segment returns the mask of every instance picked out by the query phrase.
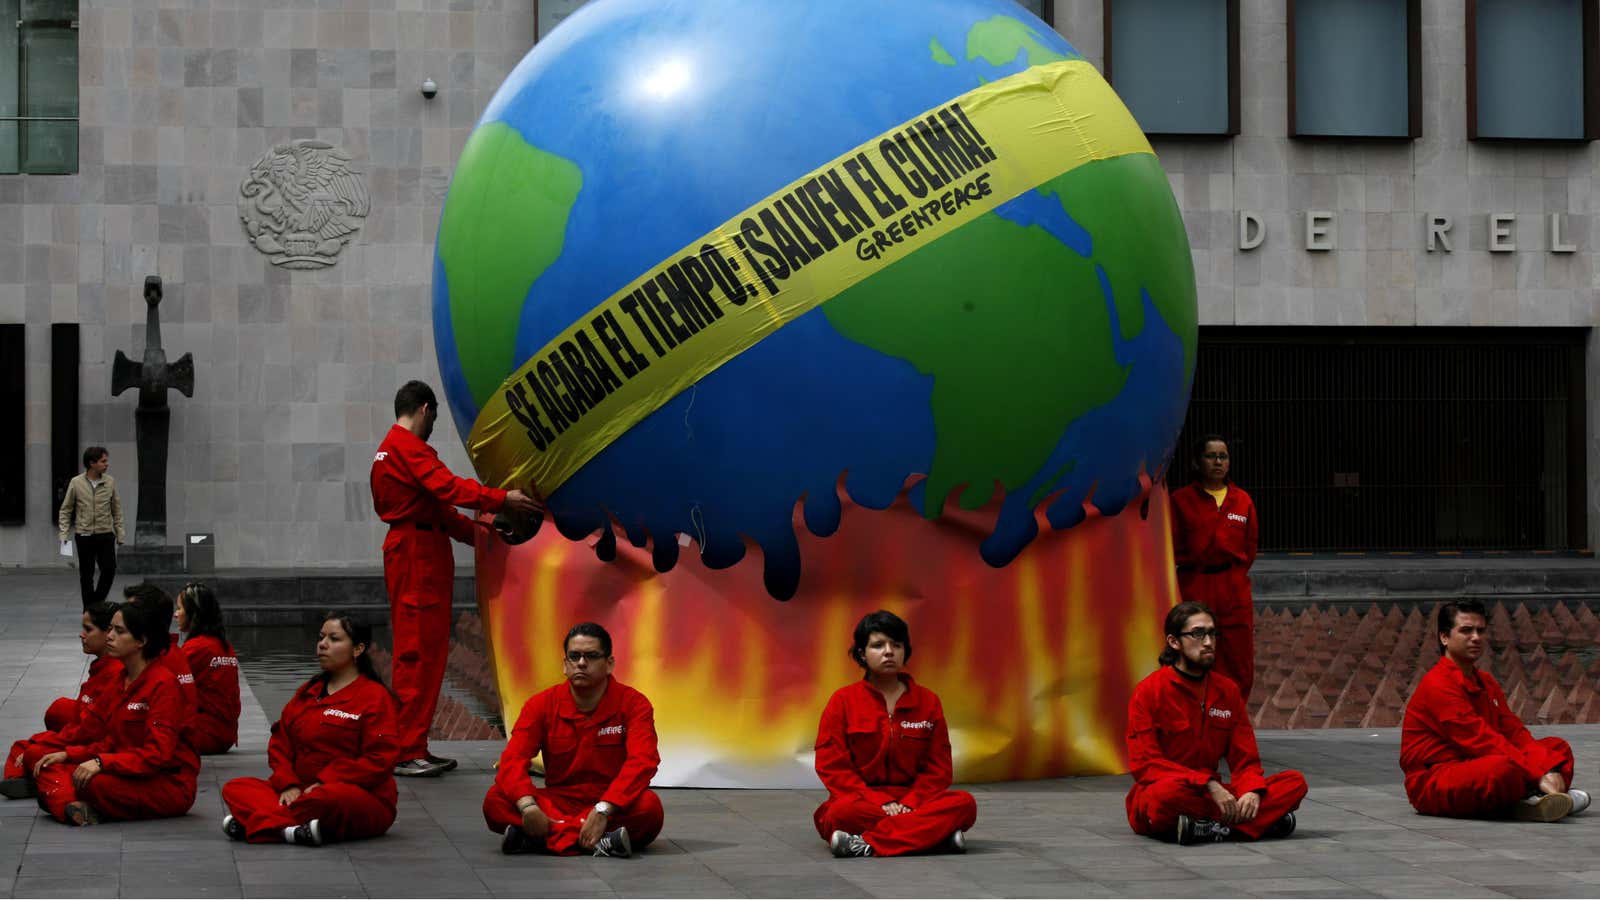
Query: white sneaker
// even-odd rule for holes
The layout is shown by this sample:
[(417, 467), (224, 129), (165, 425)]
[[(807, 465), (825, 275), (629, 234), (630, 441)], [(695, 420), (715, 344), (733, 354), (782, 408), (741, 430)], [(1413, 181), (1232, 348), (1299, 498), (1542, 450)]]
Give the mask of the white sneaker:
[(1569, 789), (1567, 792), (1572, 801), (1572, 807), (1568, 815), (1577, 815), (1585, 811), (1590, 806), (1590, 796), (1587, 791), (1579, 789)]

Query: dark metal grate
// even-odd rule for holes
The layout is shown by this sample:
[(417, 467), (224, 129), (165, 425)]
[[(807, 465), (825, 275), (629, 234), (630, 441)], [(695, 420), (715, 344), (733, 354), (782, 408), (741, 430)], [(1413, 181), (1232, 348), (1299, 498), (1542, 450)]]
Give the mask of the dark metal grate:
[(1191, 480), (1190, 447), (1203, 433), (1218, 432), (1231, 438), (1234, 479), (1254, 497), (1260, 514), (1262, 550), (1294, 551), (1364, 550), (1569, 549), (1586, 545), (1582, 329), (1268, 329), (1202, 329), (1192, 401), (1167, 482), (1175, 488)]

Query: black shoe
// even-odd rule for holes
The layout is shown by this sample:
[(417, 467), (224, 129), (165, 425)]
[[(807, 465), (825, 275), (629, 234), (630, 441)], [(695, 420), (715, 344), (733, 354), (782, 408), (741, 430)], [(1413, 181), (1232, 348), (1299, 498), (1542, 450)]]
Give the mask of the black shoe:
[(841, 858), (852, 857), (868, 857), (874, 855), (871, 846), (859, 836), (840, 830), (835, 830), (828, 843), (833, 856)]
[(953, 854), (964, 854), (966, 851), (966, 844), (963, 830), (956, 830), (949, 835), (942, 845), (945, 852)]
[(403, 762), (395, 766), (394, 771), (395, 776), (410, 777), (439, 777), (446, 771), (444, 767), (435, 764), (424, 758), (418, 758)]
[(77, 826), (90, 826), (98, 824), (100, 819), (96, 810), (90, 805), (83, 801), (74, 801), (66, 805), (65, 812), (68, 823)]
[(1263, 836), (1271, 839), (1285, 838), (1293, 834), (1296, 827), (1296, 818), (1295, 813), (1291, 811), (1268, 828)]
[(626, 827), (620, 827), (612, 831), (605, 833), (600, 840), (596, 843), (593, 855), (599, 857), (630, 858), (632, 849), (631, 842)]
[(38, 796), (37, 787), (33, 780), (25, 777), (10, 778), (0, 779), (0, 794), (9, 799), (32, 799)]
[(284, 828), (284, 835), (285, 843), (311, 847), (321, 846), (320, 823), (319, 819), (313, 819), (307, 824)]
[(233, 815), (229, 814), (224, 816), (222, 823), (222, 830), (225, 835), (232, 840), (237, 841), (245, 841), (247, 836), (245, 828)]
[(1226, 825), (1212, 820), (1201, 818), (1193, 818), (1180, 814), (1177, 832), (1177, 842), (1181, 845), (1221, 842), (1228, 839), (1232, 830)]
[(430, 753), (424, 758), (431, 764), (440, 767), (443, 772), (447, 772), (455, 770), (458, 766), (458, 761), (454, 759), (435, 756)]
[(501, 853), (508, 855), (512, 855), (530, 852), (536, 848), (535, 841), (518, 825), (513, 824), (506, 827), (501, 846)]

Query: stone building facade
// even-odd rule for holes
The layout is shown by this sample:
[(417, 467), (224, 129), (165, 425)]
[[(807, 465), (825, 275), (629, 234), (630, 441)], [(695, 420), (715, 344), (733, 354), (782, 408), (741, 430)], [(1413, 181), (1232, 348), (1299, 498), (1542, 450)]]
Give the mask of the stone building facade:
[[(110, 363), (119, 348), (135, 357), (143, 346), (142, 281), (152, 273), (164, 278), (163, 335), (169, 356), (194, 353), (197, 390), (192, 400), (173, 395), (169, 542), (191, 531), (216, 532), (218, 565), (244, 567), (377, 565), (382, 528), (372, 514), (366, 477), (373, 449), (390, 423), (392, 391), (408, 377), (439, 382), (432, 341), (430, 279), (438, 215), (455, 159), (496, 87), (534, 42), (534, 0), (84, 0), (79, 13), (79, 163), (76, 175), (0, 175), (0, 321), (26, 324), (26, 524), (0, 527), (0, 566), (57, 562), (50, 486), (50, 324), (81, 323), (80, 441), (109, 446), (131, 520), (137, 502), (131, 394), (110, 396)], [(1203, 325), (1410, 326), (1594, 326), (1597, 318), (1595, 215), (1600, 157), (1593, 144), (1510, 146), (1467, 141), (1464, 14), (1461, 0), (1422, 0), (1423, 135), (1401, 142), (1301, 141), (1286, 136), (1286, 20), (1282, 0), (1241, 0), (1241, 133), (1229, 139), (1162, 139), (1155, 142), (1190, 232)], [(342, 150), (367, 191), (368, 210), (332, 264), (291, 269), (257, 247), (241, 220), (241, 188), (264, 155), (298, 140)], [(1054, 0), (1054, 24), (1088, 59), (1103, 60), (1103, 0)], [(1600, 407), (1588, 399), (1589, 534), (1599, 525)], [(470, 469), (449, 416), (441, 416), (434, 442), (453, 469)], [(1331, 251), (1307, 251), (1307, 212), (1330, 212)], [(1514, 252), (1491, 252), (1492, 213), (1515, 213)], [(1427, 251), (1427, 216), (1451, 216), (1453, 250)], [(1266, 238), (1255, 249), (1239, 249), (1239, 212), (1256, 213)], [(1549, 214), (1559, 214), (1571, 252), (1550, 252)], [(420, 89), (428, 77), (438, 86), (431, 100)]]

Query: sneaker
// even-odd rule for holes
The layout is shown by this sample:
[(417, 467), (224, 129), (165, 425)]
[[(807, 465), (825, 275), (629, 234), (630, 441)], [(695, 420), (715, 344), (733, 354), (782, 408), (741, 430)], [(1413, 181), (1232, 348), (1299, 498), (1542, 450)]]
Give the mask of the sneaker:
[(0, 779), (0, 794), (9, 799), (30, 799), (38, 796), (37, 788), (33, 780), (25, 777), (17, 777)]
[(98, 824), (100, 819), (96, 810), (85, 801), (73, 801), (65, 806), (65, 813), (69, 823), (76, 826), (90, 826)]
[(322, 842), (320, 831), (320, 820), (314, 819), (303, 825), (288, 827), (284, 829), (284, 843), (306, 846), (321, 846)]
[(394, 771), (395, 776), (410, 777), (438, 777), (446, 771), (443, 766), (437, 765), (425, 758), (418, 758), (403, 762), (395, 766)]
[(455, 770), (458, 766), (458, 761), (455, 759), (435, 756), (430, 753), (424, 758), (430, 763), (441, 768), (442, 772), (447, 772)]
[(1555, 822), (1566, 816), (1574, 807), (1573, 799), (1567, 794), (1559, 793), (1532, 795), (1516, 803), (1512, 810), (1513, 818), (1522, 821)]
[(1194, 818), (1180, 814), (1177, 832), (1177, 842), (1181, 845), (1188, 845), (1219, 842), (1226, 840), (1231, 835), (1231, 830), (1228, 826), (1210, 819)]
[(501, 853), (508, 855), (513, 855), (528, 852), (534, 849), (534, 842), (519, 825), (513, 824), (506, 827), (501, 846)]
[(966, 851), (966, 844), (963, 830), (956, 830), (949, 835), (943, 844), (943, 848), (946, 852), (954, 854), (964, 854)]
[(1296, 827), (1296, 820), (1295, 813), (1291, 811), (1269, 827), (1263, 835), (1263, 837), (1272, 839), (1285, 838), (1293, 834)]
[(866, 857), (874, 855), (871, 847), (862, 837), (840, 830), (835, 830), (828, 843), (833, 856), (841, 858), (852, 857)]
[(612, 831), (605, 833), (600, 840), (596, 843), (593, 855), (599, 857), (630, 858), (631, 854), (631, 842), (626, 827), (620, 827)]
[(246, 838), (246, 831), (243, 825), (233, 815), (229, 814), (224, 816), (222, 823), (222, 830), (225, 835), (232, 840), (237, 841), (244, 841)]
[[(1590, 796), (1586, 791), (1579, 789), (1570, 789), (1566, 792), (1572, 801), (1572, 807), (1568, 815), (1578, 815), (1585, 811), (1590, 805)], [(3, 782), (0, 782), (0, 790), (3, 790)]]

